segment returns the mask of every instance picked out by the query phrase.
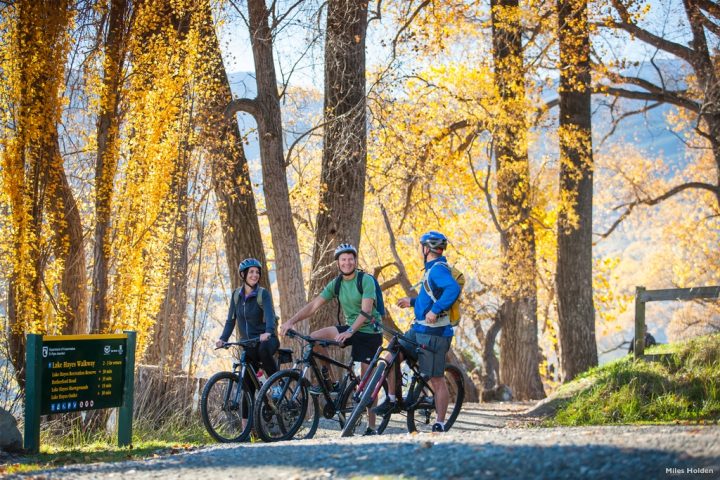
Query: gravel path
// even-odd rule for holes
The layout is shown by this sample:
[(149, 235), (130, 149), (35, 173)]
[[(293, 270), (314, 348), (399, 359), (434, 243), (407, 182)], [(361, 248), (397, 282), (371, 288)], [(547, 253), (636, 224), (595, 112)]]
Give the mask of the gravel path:
[(392, 433), (405, 431), (401, 422), (391, 424), (388, 434), (377, 437), (357, 437), (342, 440), (335, 431), (321, 429), (313, 440), (251, 444), (217, 445), (187, 453), (144, 461), (74, 466), (33, 473), (34, 479), (166, 479), (294, 479), (349, 478), (469, 478), (575, 479), (579, 478), (616, 479), (699, 478), (720, 480), (720, 426), (632, 426), (553, 428), (517, 428), (524, 421), (517, 413), (527, 408), (526, 404), (465, 405), (454, 429), (446, 434), (422, 434)]

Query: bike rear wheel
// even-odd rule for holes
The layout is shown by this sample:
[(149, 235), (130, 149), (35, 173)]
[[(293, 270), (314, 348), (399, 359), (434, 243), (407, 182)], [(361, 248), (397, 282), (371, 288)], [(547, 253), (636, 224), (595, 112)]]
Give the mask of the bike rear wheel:
[[(417, 399), (421, 399), (413, 408), (408, 410), (407, 415), (407, 427), (409, 432), (431, 432), (435, 419), (435, 400), (432, 391), (422, 382), (419, 381), (411, 395), (413, 404)], [(464, 398), (464, 385), (461, 371), (455, 365), (446, 365), (444, 372), (445, 385), (447, 385), (449, 394), (448, 408), (445, 417), (445, 431), (450, 429), (459, 415)]]
[(232, 442), (242, 442), (247, 440), (250, 435), (253, 424), (252, 414), (253, 406), (253, 396), (236, 374), (229, 372), (219, 372), (212, 376), (205, 385), (201, 398), (201, 414), (203, 422), (209, 434), (216, 440), (223, 443)]
[(294, 438), (312, 438), (317, 430), (320, 415), (317, 398), (309, 394), (307, 387), (298, 370), (280, 370), (274, 374), (263, 384), (256, 397), (254, 413), (256, 434), (264, 441), (269, 442), (288, 440)]

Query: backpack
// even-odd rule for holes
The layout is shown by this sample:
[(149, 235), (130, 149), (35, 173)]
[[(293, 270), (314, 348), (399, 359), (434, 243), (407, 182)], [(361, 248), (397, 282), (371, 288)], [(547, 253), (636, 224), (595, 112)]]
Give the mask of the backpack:
[[(362, 282), (364, 275), (369, 275), (374, 282), (376, 291), (375, 308), (377, 310), (381, 317), (384, 317), (385, 311), (383, 296), (378, 280), (373, 276), (364, 272), (364, 271), (358, 269), (356, 276), (356, 286), (361, 295), (363, 294)], [(339, 294), (343, 275), (338, 275), (335, 280), (334, 287), (334, 294), (337, 299), (338, 306), (337, 317), (338, 325), (340, 325), (340, 311), (341, 307), (339, 299)]]
[[(461, 293), (465, 283), (464, 274), (456, 268), (444, 262), (436, 262), (430, 269), (425, 272), (422, 282), (424, 289), (434, 302), (437, 301), (430, 287), (429, 280), (430, 271), (437, 265), (442, 265), (449, 270), (453, 278), (459, 285)], [(448, 316), (451, 326), (455, 327), (459, 324), (462, 314), (459, 301), (460, 295), (458, 297), (448, 310), (446, 312)]]
[[(264, 310), (263, 304), (264, 298), (265, 293), (266, 295), (266, 289), (258, 285), (257, 298), (257, 303), (261, 311)], [(233, 293), (233, 300), (236, 306), (239, 302), (243, 287), (238, 287)], [(279, 319), (279, 317), (275, 314), (276, 324)]]

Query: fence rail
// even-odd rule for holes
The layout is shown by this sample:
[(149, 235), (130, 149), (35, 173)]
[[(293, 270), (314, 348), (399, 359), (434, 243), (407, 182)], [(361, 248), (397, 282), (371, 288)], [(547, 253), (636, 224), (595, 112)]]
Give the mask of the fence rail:
[(680, 301), (696, 299), (720, 299), (720, 286), (713, 286), (686, 288), (670, 289), (646, 290), (644, 286), (636, 286), (635, 311), (635, 332), (633, 349), (635, 359), (640, 358), (644, 356), (645, 342), (645, 303), (653, 301)]

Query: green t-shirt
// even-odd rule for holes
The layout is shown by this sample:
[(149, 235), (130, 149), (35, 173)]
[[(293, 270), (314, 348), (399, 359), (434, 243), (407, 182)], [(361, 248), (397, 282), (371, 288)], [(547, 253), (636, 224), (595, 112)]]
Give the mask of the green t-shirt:
[[(339, 299), (347, 324), (352, 326), (360, 313), (362, 299), (367, 298), (376, 300), (376, 294), (375, 283), (370, 276), (366, 274), (362, 278), (363, 293), (361, 295), (357, 287), (357, 279), (355, 276), (349, 280), (343, 278), (340, 288)], [(332, 300), (335, 296), (335, 277), (321, 292), (320, 296), (327, 301)], [(381, 334), (381, 332), (376, 332), (370, 325), (368, 319), (359, 331), (364, 333)], [(373, 317), (380, 321), (381, 319), (374, 301), (372, 313)]]

